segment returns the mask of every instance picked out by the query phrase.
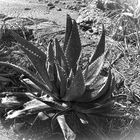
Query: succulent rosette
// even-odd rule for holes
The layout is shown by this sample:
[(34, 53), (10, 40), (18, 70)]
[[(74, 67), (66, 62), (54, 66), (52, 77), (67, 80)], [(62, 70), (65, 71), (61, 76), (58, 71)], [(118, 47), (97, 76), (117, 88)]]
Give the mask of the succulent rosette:
[[(12, 119), (32, 114), (36, 114), (42, 112), (49, 115), (53, 113), (52, 120), (52, 126), (57, 119), (64, 135), (65, 139), (71, 139), (71, 140), (76, 138), (76, 133), (79, 132), (77, 123), (83, 126), (89, 124), (91, 120), (91, 116), (105, 116), (109, 115), (113, 102), (111, 99), (111, 95), (114, 89), (115, 82), (109, 67), (105, 74), (103, 74), (103, 68), (105, 60), (107, 53), (105, 50), (105, 31), (103, 26), (102, 34), (99, 42), (95, 51), (91, 56), (89, 61), (84, 70), (79, 63), (81, 59), (81, 53), (82, 47), (80, 39), (77, 25), (76, 21), (72, 19), (69, 15), (67, 15), (66, 30), (64, 44), (62, 47), (57, 39), (51, 40), (48, 45), (46, 53), (44, 52), (29, 42), (24, 39), (14, 32), (8, 29), (8, 33), (20, 44), (20, 48), (27, 56), (36, 70), (36, 74), (33, 74), (26, 70), (16, 65), (5, 62), (0, 62), (0, 64), (6, 66), (11, 67), (17, 71), (23, 74), (26, 78), (21, 79), (32, 89), (32, 92), (24, 92), (18, 93), (6, 92), (2, 94), (1, 104), (0, 105), (11, 110), (7, 114), (6, 119)], [(77, 127), (77, 130), (74, 128)]]

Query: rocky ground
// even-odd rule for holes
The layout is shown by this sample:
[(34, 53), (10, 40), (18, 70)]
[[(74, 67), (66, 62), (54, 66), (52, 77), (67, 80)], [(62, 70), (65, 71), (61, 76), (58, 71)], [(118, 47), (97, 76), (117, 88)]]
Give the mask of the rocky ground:
[[(91, 2), (87, 0), (80, 1), (82, 0), (9, 0), (0, 0), (0, 17), (1, 21), (0, 23), (3, 24), (3, 19), (8, 18), (6, 17), (10, 18), (5, 22), (11, 27), (9, 28), (14, 28), (25, 27), (28, 29), (35, 31), (36, 34), (37, 32), (37, 37), (43, 37), (41, 36), (48, 38), (48, 36), (46, 35), (60, 33), (64, 35), (64, 31), (66, 22), (66, 15), (69, 14), (73, 19), (77, 19), (79, 15), (79, 10), (82, 9), (86, 8), (86, 6)], [(83, 42), (85, 46), (85, 39), (83, 37)]]
[[(53, 25), (58, 26), (65, 27), (65, 24), (66, 14), (70, 14), (72, 18), (76, 19), (78, 15), (78, 13), (77, 11), (82, 7), (86, 6), (86, 3), (83, 3), (79, 1), (69, 0), (63, 1), (65, 0), (48, 0), (50, 1), (36, 0), (0, 0), (0, 18), (7, 17), (25, 18), (26, 19), (32, 20), (35, 22), (37, 21), (35, 20), (40, 20), (41, 24), (37, 23), (38, 26), (36, 27), (41, 28), (48, 28)], [(33, 26), (29, 28), (35, 28)]]
[[(26, 31), (30, 31), (28, 36), (34, 35), (34, 38), (30, 37), (27, 39), (35, 41), (41, 45), (46, 42), (51, 38), (58, 37), (59, 41), (63, 40), (65, 32), (66, 19), (66, 15), (69, 14), (72, 18), (76, 20), (79, 26), (79, 29), (81, 40), (83, 47), (83, 51), (85, 51), (86, 58), (89, 57), (90, 52), (94, 50), (94, 47), (97, 43), (99, 39), (102, 28), (101, 24), (103, 23), (105, 26), (107, 38), (106, 36), (106, 48), (109, 48), (113, 52), (112, 56), (112, 60), (116, 58), (122, 48), (116, 48), (117, 41), (111, 39), (112, 36), (110, 28), (112, 24), (111, 19), (106, 16), (102, 11), (96, 8), (94, 4), (95, 0), (0, 0), (0, 26), (5, 22), (8, 27), (13, 29), (17, 31), (19, 29), (24, 31), (24, 28), (26, 28)], [(124, 75), (125, 79), (125, 83), (127, 84), (131, 82), (132, 86), (136, 86), (136, 80), (138, 81), (137, 84), (138, 88), (140, 87), (139, 80), (137, 74), (139, 74), (139, 69), (134, 67), (136, 66), (129, 67), (125, 59), (125, 58), (120, 61), (118, 65), (116, 65), (116, 69)], [(11, 140), (20, 139), (13, 133), (13, 129), (10, 128), (6, 129), (1, 125), (0, 128), (0, 140)], [(121, 76), (117, 73), (117, 77), (119, 81)], [(139, 137), (139, 133), (136, 132), (136, 137)], [(50, 131), (50, 129), (46, 127), (45, 129), (48, 129), (48, 134)], [(132, 51), (133, 49), (131, 46), (129, 51)], [(128, 57), (133, 57), (134, 53)], [(4, 126), (7, 126), (8, 122), (5, 123)], [(36, 140), (41, 140), (43, 139), (37, 138)], [(131, 78), (135, 81), (130, 81)], [(59, 139), (62, 139), (61, 135)], [(54, 140), (53, 138), (48, 140)], [(42, 42), (37, 42), (40, 40)], [(114, 139), (117, 140), (119, 139)]]

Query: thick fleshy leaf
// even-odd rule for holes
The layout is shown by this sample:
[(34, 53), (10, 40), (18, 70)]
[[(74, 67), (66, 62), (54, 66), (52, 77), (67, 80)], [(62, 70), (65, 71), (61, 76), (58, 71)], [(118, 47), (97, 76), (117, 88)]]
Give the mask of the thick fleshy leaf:
[(55, 51), (54, 53), (53, 42), (51, 40), (48, 45), (48, 51), (47, 55), (48, 59), (47, 57), (48, 62), (52, 65), (54, 62), (54, 55)]
[[(82, 135), (83, 137), (83, 127), (85, 127), (80, 120), (81, 119), (77, 116), (77, 112), (71, 111), (69, 115), (68, 112), (66, 115), (65, 113), (65, 118), (66, 122), (72, 131), (76, 134), (78, 134), (82, 132), (81, 136)], [(72, 120), (74, 121), (71, 121)]]
[(67, 87), (66, 93), (63, 99), (65, 101), (75, 101), (84, 94), (85, 90), (85, 84), (84, 79), (81, 68), (79, 67), (74, 78), (71, 83), (70, 87), (68, 89)]
[(70, 71), (67, 63), (68, 63), (66, 59), (65, 55), (61, 47), (60, 46), (60, 45), (57, 39), (55, 39), (56, 55), (56, 59), (59, 63), (61, 67), (65, 70), (66, 74), (70, 73), (68, 72)]
[(47, 70), (47, 71), (49, 75), (49, 79), (50, 81), (54, 81), (54, 64), (52, 64), (48, 63)]
[(92, 63), (89, 65), (87, 69), (86, 68), (84, 72), (83, 70), (83, 73), (85, 77), (85, 85), (87, 86), (91, 85), (96, 78), (100, 73), (104, 64), (106, 53), (105, 53), (102, 55)]
[(82, 102), (89, 102), (93, 101), (94, 103), (94, 100), (99, 98), (100, 97), (104, 94), (108, 94), (105, 92), (109, 89), (108, 88), (110, 85), (112, 79), (111, 70), (106, 78), (105, 76), (103, 79), (104, 80), (99, 80), (99, 83), (98, 80), (95, 86), (93, 84), (92, 89), (88, 88), (89, 89), (86, 89), (85, 93), (82, 97), (77, 100), (77, 101)]
[(0, 41), (2, 39), (3, 35), (3, 24), (0, 28)]
[(96, 90), (97, 88), (97, 90), (101, 88), (106, 82), (108, 78), (107, 76), (98, 75), (91, 85), (89, 86), (87, 86), (89, 90), (93, 90), (91, 89)]
[[(108, 88), (110, 85), (112, 78), (111, 71), (109, 71), (109, 73), (107, 77), (104, 77), (104, 80), (99, 80), (101, 81), (97, 82), (98, 83), (94, 85), (96, 86), (93, 86), (91, 90), (88, 91), (92, 93), (90, 93), (91, 95), (92, 101), (94, 98), (94, 100), (98, 98), (104, 94), (108, 94), (106, 92)], [(100, 86), (100, 90), (99, 88)], [(97, 91), (96, 89), (97, 87)]]
[(69, 75), (67, 79), (67, 88), (69, 88), (74, 78), (74, 74), (72, 69), (71, 68)]
[(67, 14), (66, 27), (65, 37), (63, 51), (64, 49), (64, 53), (65, 51), (67, 47), (67, 46), (70, 36), (72, 28), (72, 21), (71, 17)]
[(51, 109), (48, 105), (38, 100), (34, 99), (35, 100), (32, 100), (24, 104), (23, 109), (19, 110), (12, 111), (8, 112), (8, 114), (6, 118), (7, 119), (11, 119), (19, 117), (22, 117), (27, 115), (36, 114), (36, 113), (50, 109)]
[(51, 122), (51, 127), (53, 131), (57, 126), (58, 122), (57, 124), (57, 117), (62, 115), (67, 114), (69, 113), (69, 109), (65, 109), (67, 110), (60, 111), (55, 113), (52, 117)]
[(67, 47), (65, 53), (68, 63), (70, 68), (73, 69), (74, 74), (75, 73), (77, 66), (77, 62), (79, 58), (81, 51), (81, 43), (78, 30), (77, 24), (75, 20), (73, 20), (72, 30), (70, 36)]
[(58, 115), (57, 120), (63, 133), (65, 140), (75, 140), (76, 139), (76, 135), (70, 128), (67, 124), (65, 118), (65, 116), (63, 115), (60, 116), (59, 117)]
[(46, 54), (39, 49), (35, 46), (23, 38), (19, 36), (19, 35), (12, 31), (10, 31), (10, 34), (15, 38), (17, 42), (21, 44), (21, 47), (20, 47), (25, 53), (28, 57), (36, 69), (39, 75), (45, 84), (47, 84), (50, 89), (51, 91), (52, 89), (52, 88), (51, 84), (49, 80), (49, 78), (46, 67), (46, 62), (47, 58)]
[(21, 80), (24, 82), (22, 83), (26, 84), (27, 87), (31, 90), (33, 90), (37, 92), (37, 91), (41, 91), (41, 89), (29, 79), (27, 78), (25, 78)]
[(27, 71), (20, 67), (10, 63), (4, 62), (0, 62), (0, 65), (10, 67), (14, 69), (14, 70), (19, 72), (26, 76), (40, 88), (47, 94), (51, 96), (52, 97), (53, 95), (54, 98), (58, 98), (56, 96), (51, 93), (53, 92), (50, 92), (50, 90), (48, 86), (43, 83), (43, 82), (38, 80), (37, 77), (36, 77)]
[(80, 109), (77, 108), (79, 111), (80, 112), (87, 114), (95, 114), (96, 116), (96, 114), (100, 115), (98, 114), (102, 113), (100, 114), (105, 113), (103, 114), (111, 112), (111, 108), (113, 107), (114, 103), (115, 102), (112, 101), (108, 102), (104, 104), (100, 104), (92, 108), (86, 109), (78, 108)]
[(57, 109), (59, 111), (66, 109), (64, 108), (68, 109), (67, 108), (62, 106), (61, 104), (57, 103), (55, 103), (51, 97), (48, 98), (47, 96), (43, 96), (39, 98), (40, 97), (32, 96), (33, 98), (32, 100), (25, 103), (22, 107), (23, 109), (16, 110), (10, 111), (8, 113), (6, 119), (11, 119), (19, 117), (23, 117), (24, 116), (38, 113), (44, 111), (49, 114), (50, 113), (55, 113)]
[(116, 81), (115, 83), (115, 78), (114, 77), (111, 79), (111, 83), (110, 83), (106, 92), (107, 93), (100, 96), (100, 97), (94, 100), (95, 103), (103, 103), (110, 99), (112, 96), (113, 90), (114, 92)]
[(58, 77), (58, 73), (57, 68), (55, 62), (53, 65), (53, 72), (52, 70), (53, 74), (53, 81), (51, 81), (53, 89), (52, 92), (52, 94), (56, 94), (54, 95), (59, 98), (60, 94), (60, 79)]
[(54, 53), (53, 43), (50, 41), (48, 45), (48, 49), (47, 58), (48, 56), (47, 60), (48, 64), (47, 62), (47, 71), (49, 76), (49, 80), (52, 81), (54, 80), (54, 58), (55, 60), (54, 56), (55, 58)]
[(57, 69), (58, 74), (57, 72), (58, 76), (58, 78), (60, 82), (59, 84), (60, 88), (60, 93), (59, 97), (60, 99), (64, 97), (66, 90), (67, 83), (67, 79), (66, 74), (64, 70), (59, 64), (60, 63), (56, 63)]
[(96, 49), (94, 54), (92, 54), (91, 58), (90, 63), (92, 63), (105, 52), (105, 32), (104, 25), (102, 25), (102, 34), (99, 42)]
[(55, 110), (61, 111), (65, 111), (65, 110), (69, 109), (69, 105), (65, 103), (58, 102), (52, 99), (55, 99), (51, 97), (49, 97), (49, 98), (45, 96), (40, 98), (35, 96), (34, 99), (36, 99), (46, 104)]
[(62, 48), (61, 48), (58, 40), (57, 39), (56, 37), (54, 41), (55, 51), (55, 55), (56, 59), (59, 63), (61, 66), (61, 62), (62, 56), (64, 53), (62, 52)]

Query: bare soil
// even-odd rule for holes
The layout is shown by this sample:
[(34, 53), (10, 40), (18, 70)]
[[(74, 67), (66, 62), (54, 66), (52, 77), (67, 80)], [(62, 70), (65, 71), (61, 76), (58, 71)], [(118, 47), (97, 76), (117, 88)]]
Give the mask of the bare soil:
[[(47, 3), (43, 2), (39, 2), (36, 0), (9, 0), (11, 1), (5, 0), (0, 0), (0, 10), (1, 16), (4, 15), (8, 16), (9, 17), (23, 18), (36, 19), (46, 19), (51, 22), (54, 22), (60, 26), (64, 27), (65, 25), (66, 14), (70, 14), (72, 18), (76, 19), (78, 15), (78, 13), (77, 11), (69, 10), (66, 8), (65, 8), (67, 4), (64, 3), (64, 1), (60, 1), (58, 4), (54, 4), (55, 6), (55, 7), (51, 9), (49, 6), (47, 6), (49, 2)], [(71, 3), (73, 2), (72, 0)], [(60, 9), (61, 7), (61, 11)]]

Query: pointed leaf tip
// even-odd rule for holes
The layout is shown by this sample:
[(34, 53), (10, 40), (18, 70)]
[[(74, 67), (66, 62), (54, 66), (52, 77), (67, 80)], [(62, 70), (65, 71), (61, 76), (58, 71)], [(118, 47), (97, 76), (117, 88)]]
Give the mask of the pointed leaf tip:
[(65, 53), (65, 49), (66, 50), (69, 39), (71, 33), (72, 27), (72, 20), (70, 16), (70, 15), (67, 14), (66, 26), (65, 39), (64, 44), (64, 48), (63, 49)]
[(48, 45), (48, 55), (47, 53), (48, 57), (48, 61), (50, 64), (51, 66), (54, 62), (54, 51), (52, 42), (50, 41)]
[(55, 55), (56, 59), (59, 63), (61, 66), (61, 62), (62, 52), (58, 39), (57, 41), (57, 38), (54, 39), (55, 47)]
[(76, 69), (77, 63), (77, 62), (79, 58), (81, 51), (81, 43), (78, 30), (77, 24), (75, 20), (73, 20), (72, 29), (68, 43), (65, 53), (67, 59), (70, 67), (71, 69), (72, 67), (74, 74)]
[(88, 67), (84, 72), (85, 78), (85, 82), (86, 86), (93, 84), (93, 83), (100, 73), (104, 64), (106, 53), (105, 53), (102, 55), (92, 63), (88, 66)]
[(65, 70), (66, 74), (70, 73), (69, 72), (68, 62), (67, 61), (63, 50), (60, 45), (58, 39), (57, 41), (57, 37), (54, 41), (55, 43), (56, 57), (57, 62), (58, 61), (60, 66)]
[(96, 48), (95, 52), (92, 56), (90, 62), (90, 63), (94, 62), (97, 58), (103, 54), (105, 50), (105, 31), (103, 23), (102, 25), (102, 34), (99, 42)]
[(112, 79), (112, 77), (111, 70), (110, 70), (107, 77), (106, 77), (99, 75), (96, 80), (96, 83), (95, 83), (88, 88), (83, 96), (84, 97), (79, 98), (78, 101), (81, 102), (91, 102), (92, 104), (92, 100), (94, 102), (98, 100), (98, 104), (101, 100), (102, 102), (105, 98), (106, 99), (107, 92), (111, 83)]

